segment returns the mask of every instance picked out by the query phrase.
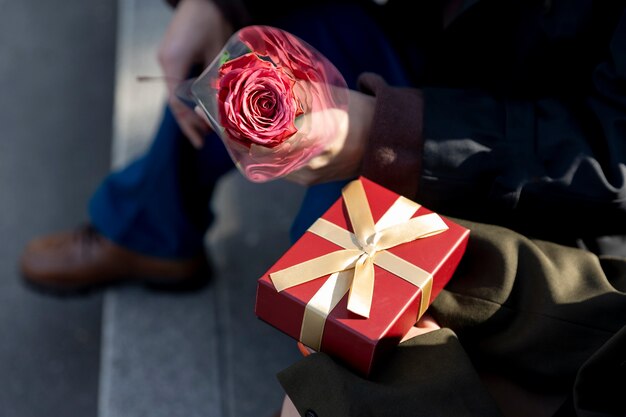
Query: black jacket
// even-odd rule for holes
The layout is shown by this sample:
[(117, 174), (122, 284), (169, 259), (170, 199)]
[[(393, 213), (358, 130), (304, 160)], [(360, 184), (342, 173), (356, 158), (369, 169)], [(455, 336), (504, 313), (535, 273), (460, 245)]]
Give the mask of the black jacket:
[[(455, 10), (445, 9), (450, 2), (391, 0), (380, 6), (371, 1), (354, 1), (372, 14), (405, 64), (415, 88), (395, 89), (368, 73), (361, 79), (361, 90), (377, 96), (377, 110), (361, 174), (440, 213), (487, 223), (503, 225), (525, 234), (603, 253), (626, 256), (626, 33), (625, 0), (468, 0), (456, 2), (461, 6)], [(302, 1), (287, 5), (267, 1), (216, 1), (235, 27), (251, 23), (267, 23), (290, 12), (305, 15), (307, 7), (316, 7), (320, 2)]]
[(381, 362), (368, 379), (356, 375), (324, 353), (315, 353), (281, 372), (278, 379), (303, 416), (310, 409), (319, 417), (395, 417), (446, 416), (603, 417), (626, 415), (626, 303), (626, 258), (597, 257), (590, 252), (542, 241), (530, 240), (505, 228), (457, 220), (471, 231), (467, 251), (451, 281), (428, 310), (444, 328), (414, 338), (400, 345), (390, 357)]
[[(465, 1), (452, 15), (451, 23), (444, 28), (440, 3), (389, 0), (385, 6), (366, 5), (397, 46), (398, 55), (415, 47), (423, 50), (424, 62), (416, 63), (406, 60), (415, 88), (396, 88), (372, 73), (361, 76), (361, 90), (377, 97), (376, 111), (361, 174), (442, 214), (454, 217), (472, 230), (468, 251), (452, 281), (430, 308), (445, 329), (420, 336), (403, 345), (369, 380), (361, 379), (323, 353), (314, 354), (281, 373), (278, 378), (303, 415), (310, 408), (320, 417), (454, 415), (541, 415), (523, 407), (539, 397), (536, 409), (553, 416), (623, 416), (626, 412), (623, 395), (626, 390), (626, 118), (626, 25), (624, 0), (491, 0)], [(242, 17), (243, 3), (220, 1), (225, 14), (238, 24), (271, 23), (270, 2), (249, 2), (248, 17)], [(421, 14), (408, 9), (418, 3)], [(298, 2), (300, 8), (311, 2)]]

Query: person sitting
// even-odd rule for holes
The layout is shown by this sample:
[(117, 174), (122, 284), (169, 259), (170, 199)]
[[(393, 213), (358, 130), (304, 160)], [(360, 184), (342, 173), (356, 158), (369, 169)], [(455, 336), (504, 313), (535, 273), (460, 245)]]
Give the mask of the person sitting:
[(89, 226), (35, 239), (26, 246), (19, 265), (26, 282), (66, 292), (122, 281), (177, 287), (204, 281), (208, 275), (204, 237), (214, 218), (208, 206), (217, 181), (234, 166), (218, 137), (198, 115), (175, 97), (176, 80), (184, 79), (194, 67), (207, 65), (235, 29), (250, 23), (274, 24), (306, 40), (337, 66), (351, 88), (350, 125), (348, 139), (334, 147), (336, 155), (324, 166), (303, 169), (286, 178), (309, 186), (291, 232), (294, 240), (336, 199), (343, 184), (355, 175), (363, 175), (442, 214), (507, 226), (528, 235), (588, 249), (600, 254), (625, 254), (624, 197), (625, 193), (623, 133), (618, 124), (623, 116), (621, 41), (618, 25), (623, 4), (594, 5), (592, 14), (585, 2), (566, 12), (550, 2), (530, 5), (451, 1), (421, 5), (417, 14), (394, 0), (382, 5), (373, 2), (299, 3), (288, 8), (274, 4), (181, 0), (177, 5), (160, 47), (159, 60), (169, 84), (169, 104), (150, 150), (129, 166), (106, 177), (89, 202)]
[[(294, 240), (337, 199), (344, 184), (360, 174), (471, 229), (469, 248), (454, 278), (429, 309), (440, 329), (420, 334), (398, 347), (395, 357), (369, 381), (359, 378), (324, 353), (314, 353), (277, 375), (300, 415), (315, 416), (520, 415), (519, 400), (537, 395), (548, 400), (526, 415), (623, 415), (626, 296), (626, 149), (625, 142), (626, 18), (624, 2), (492, 1), (487, 0), (427, 2), (298, 2), (287, 7), (268, 2), (212, 2), (208, 0), (180, 0), (164, 40), (161, 57), (165, 75), (174, 79), (187, 77), (193, 64), (206, 63), (233, 30), (250, 23), (273, 24), (306, 40), (334, 63), (349, 83), (349, 134), (330, 149), (326, 163), (307, 166), (284, 178), (309, 187), (291, 231)], [(123, 280), (132, 282), (187, 283), (205, 267), (203, 237), (214, 218), (207, 207), (217, 180), (233, 166), (219, 140), (192, 110), (181, 107), (173, 95), (152, 147), (144, 157), (106, 178), (90, 203), (91, 226), (78, 232), (37, 239), (27, 247), (21, 261), (22, 274), (30, 282), (64, 291)]]

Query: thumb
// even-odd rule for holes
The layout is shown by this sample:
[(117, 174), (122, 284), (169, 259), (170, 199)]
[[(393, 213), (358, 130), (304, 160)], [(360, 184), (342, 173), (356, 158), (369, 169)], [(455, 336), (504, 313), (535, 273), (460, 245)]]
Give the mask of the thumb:
[(179, 85), (187, 79), (191, 70), (192, 64), (187, 57), (177, 51), (178, 48), (169, 46), (160, 50), (158, 56), (158, 60), (162, 70), (166, 83), (168, 94), (170, 98), (175, 97), (176, 91)]

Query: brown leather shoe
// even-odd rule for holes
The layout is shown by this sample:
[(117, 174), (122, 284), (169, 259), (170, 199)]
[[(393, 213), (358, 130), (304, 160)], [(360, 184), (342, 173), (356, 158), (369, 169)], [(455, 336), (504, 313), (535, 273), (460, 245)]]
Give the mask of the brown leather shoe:
[(25, 281), (39, 288), (60, 293), (81, 291), (101, 286), (126, 282), (135, 282), (163, 289), (179, 290), (184, 289), (196, 289), (208, 280), (210, 273), (206, 257), (202, 255), (188, 260), (170, 260), (147, 256), (125, 249), (102, 236), (92, 226), (87, 225), (70, 232), (63, 232), (35, 239), (27, 245), (20, 259), (20, 271)]

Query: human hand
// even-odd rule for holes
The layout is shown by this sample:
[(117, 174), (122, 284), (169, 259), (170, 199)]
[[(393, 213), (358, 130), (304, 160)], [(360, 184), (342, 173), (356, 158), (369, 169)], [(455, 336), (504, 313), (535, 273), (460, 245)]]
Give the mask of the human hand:
[(160, 44), (158, 52), (158, 60), (166, 80), (168, 93), (168, 101), (173, 114), (182, 130), (194, 147), (199, 148), (203, 146), (203, 138), (210, 130), (209, 124), (180, 100), (176, 96), (176, 89), (180, 83), (188, 77), (193, 66), (198, 65), (206, 67), (215, 57), (233, 32), (233, 28), (223, 15), (220, 9), (211, 0), (181, 0), (178, 4), (172, 19)]
[[(404, 342), (417, 336), (436, 330), (440, 329), (441, 327), (431, 315), (426, 312), (418, 321), (407, 333), (401, 340), (400, 343)], [(300, 342), (297, 343), (298, 348), (304, 357), (308, 356), (316, 352), (316, 351), (306, 346)]]
[(321, 154), (313, 158), (303, 167), (287, 175), (284, 179), (303, 185), (310, 185), (335, 180), (346, 179), (356, 176), (359, 172), (367, 144), (368, 137), (374, 113), (375, 101), (373, 97), (351, 90), (349, 94), (348, 126)]
[[(401, 343), (408, 340), (431, 331), (440, 329), (441, 327), (430, 314), (425, 313), (415, 325), (414, 325), (400, 342)], [(280, 417), (296, 417), (300, 415), (295, 406), (287, 395), (284, 398), (282, 407)], [(298, 348), (305, 358), (316, 351), (304, 345), (300, 342), (298, 342)]]
[(431, 331), (440, 329), (441, 327), (434, 319), (429, 313), (425, 313), (415, 325), (411, 328), (400, 342), (401, 343), (420, 335), (427, 333)]
[(286, 395), (285, 395), (279, 417), (299, 417), (300, 415), (298, 411), (293, 403), (290, 398)]

